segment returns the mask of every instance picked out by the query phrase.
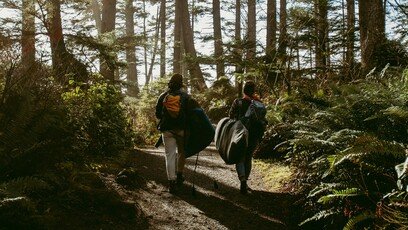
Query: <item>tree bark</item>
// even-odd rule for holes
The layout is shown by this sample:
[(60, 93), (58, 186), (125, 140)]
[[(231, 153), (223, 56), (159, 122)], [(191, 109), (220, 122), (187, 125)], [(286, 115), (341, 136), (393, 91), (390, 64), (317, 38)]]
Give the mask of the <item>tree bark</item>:
[(207, 88), (201, 69), (197, 60), (197, 55), (196, 50), (194, 45), (194, 41), (193, 32), (191, 26), (187, 0), (176, 0), (176, 1), (181, 1), (182, 17), (182, 23), (183, 43), (186, 55), (187, 55), (187, 65), (190, 75), (191, 87), (199, 92), (201, 92)]
[(287, 43), (287, 13), (286, 9), (287, 5), (287, 1), (285, 0), (280, 0), (280, 12), (279, 19), (280, 17), (279, 24), (279, 35), (278, 44), (279, 42), (278, 49), (278, 53), (280, 61), (282, 66), (285, 66), (286, 62), (286, 58), (287, 54), (286, 55)]
[(95, 21), (95, 25), (97, 29), (98, 33), (98, 35), (101, 34), (101, 23), (102, 25), (101, 16), (101, 8), (99, 3), (98, 0), (91, 0), (91, 4), (92, 16)]
[(142, 17), (143, 17), (143, 38), (144, 42), (143, 45), (144, 55), (143, 53), (144, 65), (145, 82), (145, 86), (149, 85), (150, 81), (150, 77), (148, 74), (147, 48), (148, 44), (147, 45), (148, 40), (147, 35), (147, 27), (146, 20), (147, 16), (146, 7), (146, 0), (143, 0), (143, 13), (144, 13)]
[(221, 23), (221, 21), (220, 0), (213, 0), (213, 14), (214, 34), (214, 54), (216, 61), (216, 67), (217, 79), (221, 78), (220, 77), (225, 75), (223, 56), (222, 36)]
[(346, 67), (345, 76), (349, 81), (352, 77), (352, 71), (354, 67), (354, 48), (355, 48), (354, 44), (355, 36), (355, 0), (347, 0), (347, 22), (346, 43), (346, 52), (345, 63)]
[(77, 60), (75, 58), (72, 54), (67, 51), (64, 40), (61, 21), (61, 4), (60, 0), (51, 0), (47, 2), (47, 8), (48, 18), (47, 20), (48, 28), (47, 28), (51, 46), (51, 52), (53, 67), (54, 74), (61, 83), (67, 83), (68, 81), (66, 74), (71, 73), (73, 74), (76, 80), (82, 81), (86, 80), (88, 74), (85, 65)]
[[(103, 0), (102, 14), (101, 31), (102, 34), (111, 32), (115, 30), (116, 14), (116, 0)], [(115, 66), (112, 64), (107, 64), (112, 62), (112, 60), (101, 60), (100, 71), (102, 75), (103, 76), (107, 79), (113, 82), (115, 79)]]
[(377, 63), (375, 53), (382, 45), (386, 41), (385, 32), (385, 27), (383, 1), (381, 0), (359, 0), (359, 14), (360, 34), (361, 52), (361, 56), (362, 74), (366, 74), (375, 67)]
[(22, 4), (22, 35), (21, 39), (22, 55), (22, 62), (24, 66), (31, 66), (35, 61), (35, 7), (34, 0), (23, 0)]
[(248, 50), (246, 58), (248, 60), (252, 60), (255, 58), (256, 54), (256, 0), (248, 0), (248, 27), (247, 31), (248, 45)]
[(182, 73), (181, 62), (181, 56), (182, 58), (181, 51), (181, 45), (182, 25), (182, 8), (183, 6), (181, 0), (175, 0), (175, 17), (174, 24), (175, 22), (174, 29), (174, 38), (173, 59), (173, 73)]
[(275, 58), (276, 50), (276, 39), (277, 23), (276, 19), (277, 13), (276, 4), (276, 0), (268, 0), (267, 5), (267, 29), (266, 50), (266, 54), (269, 61), (271, 61)]
[(160, 24), (159, 11), (159, 7), (157, 10), (155, 32), (154, 39), (154, 43), (152, 52), (152, 56), (150, 62), (147, 78), (152, 79), (153, 79), (153, 69), (155, 62), (156, 56), (158, 49), (159, 34)]
[(127, 93), (130, 96), (137, 96), (139, 91), (136, 60), (137, 62), (135, 51), (136, 53), (134, 38), (134, 25), (135, 27), (134, 18), (134, 14), (135, 10), (133, 4), (133, 0), (126, 0), (125, 5), (126, 32), (126, 36), (128, 37), (128, 41), (126, 45), (126, 50), (127, 72), (127, 80), (128, 84)]
[(328, 23), (327, 19), (328, 11), (328, 4), (327, 0), (315, 0), (315, 7), (314, 12), (315, 10), (316, 28), (316, 68), (320, 76), (325, 76), (327, 71), (328, 57)]
[(242, 49), (240, 48), (242, 44), (241, 33), (241, 0), (236, 0), (235, 17), (235, 40), (236, 46), (234, 52), (236, 56), (237, 61), (236, 59), (235, 73), (236, 77), (235, 76), (235, 81), (237, 89), (237, 93), (239, 98), (242, 96), (242, 92), (243, 84), (242, 79), (240, 75), (243, 73), (242, 60)]
[(160, 57), (160, 77), (164, 77), (166, 74), (166, 0), (161, 0), (160, 11)]
[(67, 51), (66, 50), (65, 43), (63, 37), (62, 27), (61, 23), (60, 0), (51, 0), (48, 4), (48, 14), (49, 32), (48, 34), (50, 39), (51, 47), (52, 58), (53, 68), (54, 72), (59, 74), (61, 78), (62, 77), (64, 65), (63, 61)]

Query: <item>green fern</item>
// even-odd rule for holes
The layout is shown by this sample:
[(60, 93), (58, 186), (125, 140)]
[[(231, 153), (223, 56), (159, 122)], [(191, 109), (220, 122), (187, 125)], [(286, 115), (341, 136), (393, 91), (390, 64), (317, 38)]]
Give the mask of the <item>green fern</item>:
[(371, 210), (367, 210), (363, 212), (362, 212), (348, 220), (347, 224), (344, 226), (343, 230), (351, 230), (356, 229), (356, 225), (361, 222), (368, 219), (373, 219), (376, 217), (375, 212), (374, 214)]
[(380, 217), (388, 223), (393, 225), (395, 228), (396, 229), (400, 230), (404, 230), (408, 229), (408, 218), (407, 209), (404, 209), (402, 210), (398, 208), (382, 206), (383, 215)]
[(348, 197), (352, 197), (361, 195), (361, 193), (359, 189), (357, 188), (347, 188), (349, 189), (339, 190), (332, 190), (332, 194), (326, 195), (319, 198), (318, 202), (323, 204), (327, 204), (334, 201), (338, 199), (342, 199)]
[(38, 178), (32, 177), (21, 177), (23, 178), (18, 178), (8, 182), (0, 185), (1, 192), (8, 196), (23, 196), (35, 194), (40, 194), (44, 192), (44, 191), (48, 191), (52, 189), (52, 187), (47, 183), (45, 181)]
[(346, 161), (352, 162), (354, 163), (358, 163), (361, 158), (367, 154), (366, 152), (351, 152), (353, 153), (341, 154), (340, 156), (338, 155), (332, 155), (328, 157), (328, 160), (332, 169), (342, 164)]
[(347, 129), (342, 129), (338, 131), (333, 133), (329, 138), (328, 140), (329, 142), (333, 142), (339, 144), (348, 143), (354, 140), (362, 134), (362, 132), (357, 130), (348, 129), (346, 128)]
[(312, 216), (313, 217), (308, 218), (300, 223), (299, 226), (305, 225), (307, 223), (314, 221), (319, 221), (319, 220), (327, 218), (331, 216), (339, 214), (340, 212), (339, 210), (332, 208), (333, 209), (325, 210), (321, 211)]
[(321, 194), (331, 191), (336, 188), (338, 188), (342, 186), (341, 184), (337, 183), (321, 183), (320, 185), (315, 187), (315, 188), (311, 190), (308, 196), (309, 197), (314, 197)]
[(408, 192), (404, 191), (397, 190), (384, 195), (384, 202), (379, 203), (377, 208), (381, 214), (379, 217), (399, 230), (404, 230), (408, 229)]
[(398, 143), (394, 143), (380, 140), (377, 138), (370, 136), (362, 136), (357, 138), (357, 139), (353, 146), (346, 149), (335, 155), (328, 156), (328, 160), (332, 169), (344, 163), (342, 162), (348, 161), (357, 164), (361, 164), (366, 157), (373, 158), (376, 156), (381, 156), (392, 157), (396, 159), (405, 159), (405, 150), (403, 145)]

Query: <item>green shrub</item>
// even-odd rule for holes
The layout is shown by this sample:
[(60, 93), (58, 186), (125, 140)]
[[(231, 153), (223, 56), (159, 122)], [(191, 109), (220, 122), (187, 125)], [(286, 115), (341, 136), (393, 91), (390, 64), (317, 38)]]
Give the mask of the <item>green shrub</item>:
[(217, 122), (224, 117), (229, 116), (229, 110), (233, 102), (237, 95), (236, 90), (230, 83), (227, 78), (221, 78), (216, 80), (210, 88), (204, 92), (198, 95), (193, 95), (197, 100), (200, 105), (206, 112), (211, 121)]
[(168, 90), (167, 83), (169, 79), (166, 77), (150, 83), (149, 86), (143, 88), (137, 98), (126, 98), (125, 101), (127, 113), (127, 118), (130, 122), (133, 130), (135, 133), (136, 137), (135, 141), (137, 145), (153, 145), (156, 141), (160, 134), (157, 128), (158, 121), (155, 115), (155, 107), (159, 96), (167, 90)]
[(129, 124), (126, 119), (124, 107), (122, 104), (122, 97), (119, 90), (116, 86), (106, 83), (100, 76), (95, 76), (91, 85), (81, 85), (80, 83), (70, 82), (72, 89), (62, 94), (62, 99), (66, 105), (68, 125), (72, 129), (76, 144), (72, 147), (77, 151), (84, 151), (89, 154), (93, 155), (110, 156), (115, 156), (122, 150), (132, 148), (132, 135)]
[(18, 69), (5, 75), (0, 68), (0, 82), (11, 78), (11, 84), (0, 89), (0, 128), (0, 216), (1, 228), (35, 229), (76, 228), (86, 228), (91, 224), (97, 227), (116, 226), (125, 229), (135, 225), (137, 216), (133, 205), (123, 202), (116, 193), (107, 188), (96, 172), (97, 168), (91, 167), (96, 162), (103, 162), (107, 165), (124, 152), (133, 147), (132, 136), (124, 111), (120, 91), (97, 76), (84, 83), (73, 82), (69, 85), (61, 85), (53, 79), (47, 67), (39, 65), (33, 70)]

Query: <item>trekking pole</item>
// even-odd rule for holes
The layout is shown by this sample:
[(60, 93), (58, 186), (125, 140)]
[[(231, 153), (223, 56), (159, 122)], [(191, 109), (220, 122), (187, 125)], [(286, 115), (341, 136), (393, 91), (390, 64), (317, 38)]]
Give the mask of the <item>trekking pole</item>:
[(196, 171), (198, 163), (199, 151), (197, 154), (195, 165), (193, 175), (194, 173), (193, 177), (193, 181), (192, 194), (193, 197), (196, 197), (195, 181), (196, 177)]
[[(213, 179), (213, 185), (214, 189), (218, 189), (219, 187), (215, 177)], [(210, 151), (210, 155), (212, 160), (214, 160), (212, 151)], [(215, 167), (213, 162), (211, 169), (212, 168), (213, 173), (214, 171), (214, 169)]]

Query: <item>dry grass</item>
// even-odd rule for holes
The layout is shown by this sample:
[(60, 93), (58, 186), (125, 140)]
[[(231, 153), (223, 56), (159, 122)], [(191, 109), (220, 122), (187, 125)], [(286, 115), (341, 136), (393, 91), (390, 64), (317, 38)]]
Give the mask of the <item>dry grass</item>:
[(263, 180), (268, 190), (275, 192), (279, 192), (285, 189), (285, 184), (290, 181), (294, 170), (287, 165), (283, 164), (283, 163), (272, 160), (265, 160), (257, 159), (253, 161), (254, 166), (261, 172)]

